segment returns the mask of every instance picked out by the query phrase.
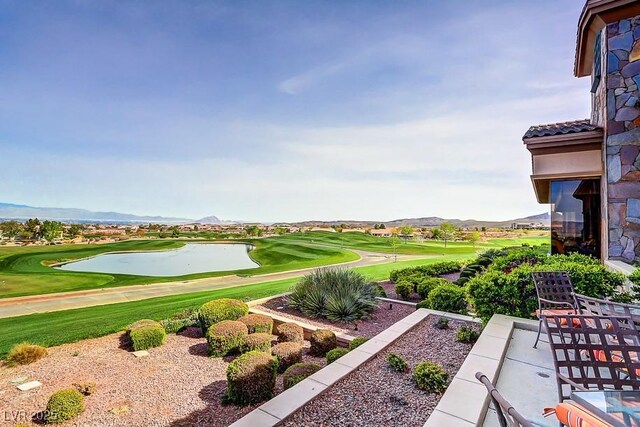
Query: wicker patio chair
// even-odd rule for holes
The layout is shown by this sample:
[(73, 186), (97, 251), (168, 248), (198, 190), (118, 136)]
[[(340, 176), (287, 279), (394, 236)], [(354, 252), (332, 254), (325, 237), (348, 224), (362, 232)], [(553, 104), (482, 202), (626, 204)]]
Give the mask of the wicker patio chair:
[(475, 376), (487, 389), (495, 408), (500, 426), (503, 427), (517, 427), (521, 426), (526, 427), (534, 427), (533, 423), (527, 420), (507, 401), (502, 397), (498, 391), (486, 376), (481, 372), (477, 372)]
[(569, 315), (543, 316), (552, 353), (558, 386), (559, 402), (568, 399), (572, 390), (606, 389), (621, 390), (640, 390), (640, 340), (639, 333), (631, 318), (623, 316), (606, 317), (568, 314)]
[(541, 333), (543, 323), (542, 316), (547, 315), (575, 314), (577, 306), (573, 285), (567, 272), (556, 271), (554, 272), (533, 272), (532, 276), (538, 299), (538, 309), (535, 313), (539, 320), (537, 336), (533, 348), (537, 348)]
[(640, 306), (615, 302), (602, 299), (594, 298), (579, 294), (575, 294), (575, 297), (577, 305), (578, 313), (586, 315), (607, 316), (622, 316), (631, 318), (635, 325), (636, 329), (640, 330)]

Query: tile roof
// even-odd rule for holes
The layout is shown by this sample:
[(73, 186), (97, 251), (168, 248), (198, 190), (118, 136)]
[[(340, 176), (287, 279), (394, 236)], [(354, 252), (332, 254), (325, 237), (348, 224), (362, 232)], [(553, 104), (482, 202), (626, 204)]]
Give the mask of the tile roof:
[(585, 119), (579, 120), (557, 123), (537, 125), (530, 127), (523, 137), (525, 139), (548, 136), (585, 132), (598, 130), (602, 129), (597, 126), (591, 124), (589, 119)]

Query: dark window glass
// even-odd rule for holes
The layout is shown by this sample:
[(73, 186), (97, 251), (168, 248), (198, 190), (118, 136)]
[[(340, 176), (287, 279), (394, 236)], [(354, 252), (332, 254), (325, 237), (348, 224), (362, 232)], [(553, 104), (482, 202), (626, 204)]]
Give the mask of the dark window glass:
[(551, 200), (551, 217), (552, 253), (558, 254), (577, 252), (600, 258), (600, 179), (586, 179), (586, 180), (552, 181), (550, 190)]
[(594, 45), (594, 66), (591, 92), (595, 93), (599, 85), (601, 78), (601, 72), (602, 74), (601, 67), (601, 32), (597, 32), (596, 39)]

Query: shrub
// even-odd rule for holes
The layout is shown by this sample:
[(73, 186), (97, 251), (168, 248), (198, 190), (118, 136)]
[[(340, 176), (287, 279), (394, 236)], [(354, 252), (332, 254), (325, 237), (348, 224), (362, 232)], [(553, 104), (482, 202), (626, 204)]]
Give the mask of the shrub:
[(94, 382), (86, 382), (84, 383), (75, 383), (74, 382), (73, 387), (83, 395), (86, 396), (93, 395), (91, 394), (95, 393), (96, 387), (96, 383)]
[(273, 327), (273, 319), (268, 316), (260, 314), (249, 314), (237, 319), (247, 326), (249, 334), (258, 333), (266, 333), (271, 334)]
[(627, 277), (628, 280), (632, 283), (631, 290), (631, 300), (636, 301), (640, 300), (640, 268), (637, 268), (632, 274)]
[(401, 357), (394, 353), (388, 353), (386, 357), (386, 359), (390, 365), (395, 371), (400, 372), (407, 372), (409, 368), (407, 362)]
[(303, 277), (294, 287), (289, 298), (290, 305), (311, 317), (324, 317), (330, 320), (349, 322), (367, 317), (378, 305), (376, 289), (376, 284), (369, 281), (359, 273), (353, 270), (323, 268)]
[(312, 333), (310, 340), (311, 347), (310, 348), (310, 354), (318, 356), (323, 356), (329, 351), (337, 347), (337, 338), (335, 334), (330, 330), (326, 329), (318, 329)]
[(353, 350), (363, 344), (369, 340), (369, 338), (363, 337), (355, 337), (349, 344), (349, 350)]
[(453, 313), (461, 313), (463, 314), (467, 312), (467, 305), (465, 291), (464, 289), (453, 284), (444, 284), (436, 287), (430, 292), (427, 300), (430, 309)]
[(456, 341), (464, 343), (474, 343), (479, 337), (480, 333), (475, 329), (469, 326), (463, 325), (457, 330), (456, 335)]
[(427, 301), (426, 299), (421, 301), (416, 304), (416, 309), (424, 308), (428, 309), (429, 307), (430, 309), (428, 299)]
[(390, 281), (397, 282), (402, 279), (418, 273), (424, 276), (434, 277), (459, 271), (462, 267), (462, 263), (458, 261), (445, 261), (436, 263), (396, 270), (391, 271), (390, 276)]
[(244, 353), (251, 351), (271, 352), (271, 343), (274, 337), (271, 334), (258, 332), (260, 333), (255, 333), (245, 336), (242, 344), (240, 350), (243, 354)]
[(303, 349), (301, 344), (297, 342), (284, 342), (274, 346), (271, 350), (272, 355), (276, 357), (278, 361), (278, 371), (281, 373), (294, 364), (302, 362), (302, 351)]
[(270, 399), (275, 394), (276, 380), (278, 365), (277, 359), (269, 353), (256, 351), (252, 351), (242, 355), (230, 362), (227, 368), (227, 391), (225, 400), (239, 405), (245, 405), (259, 402)]
[(292, 387), (301, 381), (323, 368), (319, 364), (313, 363), (297, 363), (288, 368), (284, 373), (283, 377), (283, 381), (284, 389), (288, 389)]
[(208, 345), (208, 354), (212, 357), (220, 357), (240, 351), (248, 334), (247, 328), (245, 324), (238, 321), (226, 320), (212, 325), (207, 332), (206, 337)]
[(29, 364), (41, 359), (47, 355), (47, 349), (41, 346), (24, 342), (13, 346), (6, 357), (6, 363), (8, 366), (23, 365)]
[(380, 285), (376, 285), (375, 289), (375, 293), (377, 297), (387, 298), (387, 294), (384, 288)]
[(76, 417), (84, 411), (84, 397), (78, 390), (70, 388), (55, 392), (49, 399), (47, 405), (45, 414), (45, 422), (52, 424), (57, 424), (62, 423)]
[(435, 288), (440, 285), (448, 285), (451, 283), (445, 279), (439, 278), (434, 278), (428, 277), (423, 280), (417, 284), (417, 292), (422, 299), (426, 299), (431, 291)]
[(416, 364), (413, 370), (413, 378), (418, 388), (429, 392), (440, 393), (444, 392), (447, 386), (448, 379), (448, 375), (441, 366), (432, 362), (427, 361)]
[(350, 349), (349, 349), (338, 347), (327, 352), (326, 355), (327, 364), (330, 364), (341, 357), (348, 353), (349, 353)]
[(236, 320), (245, 315), (248, 314), (248, 305), (239, 300), (223, 298), (211, 301), (201, 306), (198, 312), (198, 318), (204, 335), (212, 325), (225, 320)]
[(304, 340), (304, 329), (300, 325), (293, 323), (283, 323), (277, 326), (276, 331), (278, 338), (278, 342), (298, 342), (302, 343)]
[(403, 279), (395, 284), (394, 289), (397, 295), (401, 298), (406, 300), (410, 298), (414, 291), (414, 287), (413, 283), (405, 279)]
[(443, 330), (444, 329), (448, 329), (449, 319), (443, 317), (439, 317), (437, 321), (433, 323), (433, 327), (434, 327), (437, 329)]
[(149, 319), (144, 319), (139, 321), (138, 321), (129, 326), (128, 330), (128, 334), (132, 344), (132, 346), (135, 351), (144, 350), (160, 346), (166, 341), (166, 332), (160, 323)]
[(162, 320), (160, 323), (163, 327), (167, 333), (177, 333), (183, 330), (188, 327), (198, 326), (198, 312), (193, 309), (187, 309), (176, 315), (166, 319)]

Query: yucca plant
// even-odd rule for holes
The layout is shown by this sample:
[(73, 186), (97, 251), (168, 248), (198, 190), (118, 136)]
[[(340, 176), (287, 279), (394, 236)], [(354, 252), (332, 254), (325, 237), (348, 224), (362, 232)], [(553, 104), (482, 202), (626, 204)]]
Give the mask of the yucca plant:
[(330, 320), (337, 321), (351, 322), (368, 316), (377, 305), (376, 284), (369, 281), (362, 275), (352, 270), (343, 269), (321, 268), (305, 276), (295, 285), (289, 298), (289, 302), (291, 306), (298, 309), (308, 316), (313, 317), (324, 317)]

